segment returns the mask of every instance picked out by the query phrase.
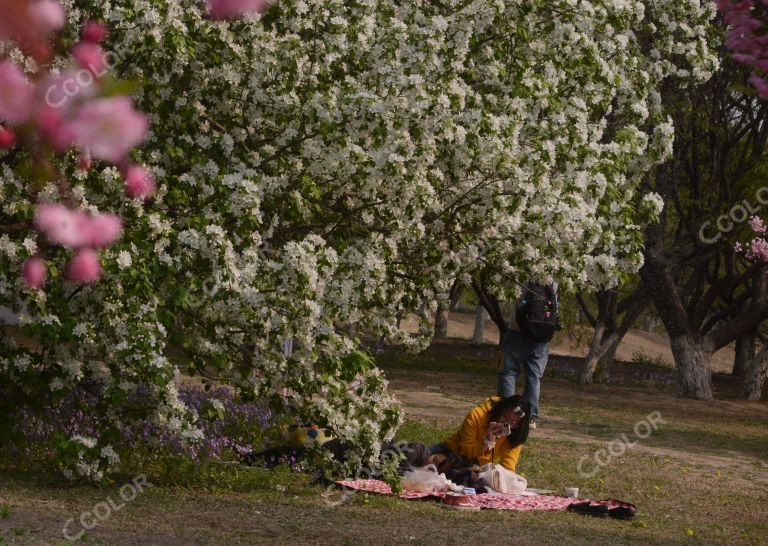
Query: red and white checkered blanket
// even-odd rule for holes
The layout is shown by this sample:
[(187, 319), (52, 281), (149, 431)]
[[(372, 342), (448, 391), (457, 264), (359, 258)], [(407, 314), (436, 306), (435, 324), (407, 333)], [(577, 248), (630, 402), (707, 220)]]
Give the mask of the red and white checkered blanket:
[[(576, 499), (556, 496), (528, 494), (522, 495), (492, 494), (487, 493), (470, 496), (472, 503), (476, 506), (486, 509), (525, 511), (542, 510), (566, 510), (569, 505), (575, 502), (586, 502), (582, 499)], [(392, 495), (391, 487), (383, 481), (372, 479), (360, 480), (337, 481), (336, 483), (349, 489), (387, 495)], [(429, 497), (443, 497), (444, 493), (425, 493), (409, 491), (405, 491), (400, 494), (400, 498), (409, 499), (417, 499)], [(626, 504), (616, 500), (602, 500), (600, 501), (589, 501), (594, 505), (603, 504), (611, 508), (618, 506), (626, 506)]]
[[(391, 495), (392, 491), (390, 485), (382, 481), (374, 479), (361, 479), (357, 480), (337, 481), (336, 483), (344, 487), (349, 489), (387, 495)], [(410, 491), (403, 491), (400, 495), (401, 498), (410, 499), (416, 499), (428, 497), (443, 497), (444, 493), (430, 493)]]

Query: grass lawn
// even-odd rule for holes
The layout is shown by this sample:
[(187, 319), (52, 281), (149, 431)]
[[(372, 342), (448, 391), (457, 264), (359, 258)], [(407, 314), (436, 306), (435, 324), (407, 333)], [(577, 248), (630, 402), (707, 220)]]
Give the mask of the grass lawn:
[[(591, 518), (565, 512), (454, 512), (428, 501), (407, 501), (358, 493), (339, 505), (340, 496), (310, 482), (310, 477), (281, 468), (274, 471), (219, 463), (194, 466), (177, 458), (143, 465), (138, 457), (112, 487), (73, 485), (61, 480), (51, 469), (12, 461), (0, 461), (0, 544), (56, 544), (181, 545), (293, 543), (382, 544), (486, 543), (559, 544), (767, 544), (768, 532), (768, 404), (726, 400), (709, 403), (678, 400), (666, 389), (596, 385), (585, 387), (560, 378), (547, 377), (542, 389), (542, 424), (524, 447), (518, 469), (533, 487), (562, 491), (567, 486), (580, 486), (582, 497), (619, 498), (639, 506), (638, 518), (629, 522)], [(396, 394), (402, 398), (408, 418), (398, 437), (432, 444), (454, 429), (472, 404), (493, 391), (494, 369), (485, 354), (448, 358), (444, 351), (430, 351), (418, 356), (387, 353), (378, 358)], [(64, 523), (106, 501), (120, 507), (120, 487), (141, 473), (152, 485), (119, 510), (108, 508), (109, 516), (75, 543), (62, 537)], [(653, 434), (602, 467), (595, 465), (594, 455), (623, 433), (633, 440), (635, 423), (657, 410), (665, 421)], [(579, 460), (590, 476), (579, 475)], [(68, 527), (73, 534), (80, 530), (79, 522)]]

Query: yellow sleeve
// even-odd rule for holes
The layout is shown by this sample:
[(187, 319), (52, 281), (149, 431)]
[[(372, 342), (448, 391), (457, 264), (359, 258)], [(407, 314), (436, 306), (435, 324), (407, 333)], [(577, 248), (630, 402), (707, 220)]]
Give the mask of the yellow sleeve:
[(511, 449), (505, 449), (503, 453), (500, 458), (500, 464), (505, 467), (505, 468), (514, 472), (516, 471), (516, 464), (519, 458), (521, 451), (522, 446), (521, 445)]
[(463, 457), (474, 462), (486, 452), (484, 441), (487, 426), (485, 419), (487, 412), (481, 407), (476, 407), (468, 414), (463, 423), (459, 432), (458, 453)]

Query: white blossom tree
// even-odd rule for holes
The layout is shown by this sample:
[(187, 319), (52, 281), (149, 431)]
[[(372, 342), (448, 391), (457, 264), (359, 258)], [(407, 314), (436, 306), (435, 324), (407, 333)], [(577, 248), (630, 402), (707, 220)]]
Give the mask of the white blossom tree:
[[(159, 186), (153, 201), (120, 203), (120, 174), (111, 166), (78, 171), (72, 157), (61, 166), (76, 183), (81, 208), (117, 211), (125, 221), (124, 239), (103, 251), (103, 281), (80, 289), (54, 279), (39, 291), (22, 290), (16, 280), (27, 251), (22, 239), (0, 238), (0, 303), (19, 312), (24, 333), (40, 342), (35, 348), (6, 341), (0, 372), (20, 400), (27, 394), (88, 389), (99, 393), (104, 435), (86, 446), (79, 439), (72, 452), (82, 474), (98, 475), (109, 460), (99, 454), (117, 437), (121, 422), (138, 415), (123, 410), (125, 397), (140, 385), (149, 386), (158, 404), (137, 418), (153, 418), (192, 439), (199, 435), (193, 414), (177, 400), (174, 377), (181, 371), (166, 356), (170, 347), (185, 352), (191, 372), (234, 385), (244, 394), (270, 400), (275, 407), (326, 426), (353, 446), (353, 463), (373, 455), (398, 426), (401, 414), (381, 374), (338, 325), (356, 323), (389, 340), (421, 348), (432, 334), (426, 320), (417, 339), (400, 330), (396, 318), (445, 298), (451, 281), (485, 269), (497, 294), (510, 291), (509, 278), (557, 279), (565, 288), (609, 285), (641, 265), (642, 226), (659, 212), (659, 198), (636, 194), (640, 175), (668, 155), (673, 135), (659, 98), (660, 85), (705, 78), (715, 65), (706, 39), (713, 8), (697, 1), (508, 1), (280, 0), (258, 20), (212, 21), (194, 5), (174, 0), (69, 0), (70, 20), (100, 19), (111, 29), (108, 39), (119, 75), (140, 82), (136, 105), (150, 116), (152, 132), (137, 158), (150, 168)], [(24, 215), (29, 206), (26, 180), (12, 156), (2, 156), (2, 219)], [(283, 342), (294, 338), (294, 351), (286, 357)]]

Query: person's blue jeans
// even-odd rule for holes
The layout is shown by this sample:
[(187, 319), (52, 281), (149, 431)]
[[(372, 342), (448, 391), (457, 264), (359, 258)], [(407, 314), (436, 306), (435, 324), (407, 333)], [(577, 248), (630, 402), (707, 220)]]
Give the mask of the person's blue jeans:
[(543, 376), (548, 357), (548, 343), (535, 342), (528, 339), (519, 332), (514, 330), (507, 330), (503, 337), (501, 345), (503, 353), (503, 366), (498, 374), (497, 389), (497, 394), (503, 398), (515, 395), (517, 381), (522, 369), (525, 374), (525, 388), (522, 396), (530, 403), (532, 418), (537, 419), (539, 412), (540, 381)]

